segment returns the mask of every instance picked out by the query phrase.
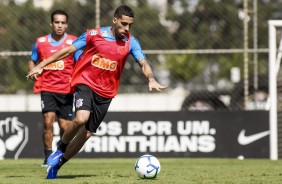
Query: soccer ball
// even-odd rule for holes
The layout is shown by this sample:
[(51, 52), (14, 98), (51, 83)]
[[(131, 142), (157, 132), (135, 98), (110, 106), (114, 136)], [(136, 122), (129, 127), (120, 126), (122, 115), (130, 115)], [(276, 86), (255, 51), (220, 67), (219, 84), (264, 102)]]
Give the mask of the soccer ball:
[(159, 173), (161, 169), (161, 167), (160, 163), (156, 157), (151, 155), (144, 155), (140, 157), (136, 160), (135, 166), (135, 170), (137, 174), (138, 177), (142, 179), (155, 179)]

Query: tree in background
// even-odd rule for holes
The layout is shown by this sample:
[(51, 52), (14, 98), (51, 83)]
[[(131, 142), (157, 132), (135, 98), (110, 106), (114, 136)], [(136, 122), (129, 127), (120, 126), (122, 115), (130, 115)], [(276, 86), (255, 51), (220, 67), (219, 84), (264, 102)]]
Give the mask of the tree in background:
[[(187, 9), (181, 14), (176, 16), (171, 13), (170, 16), (177, 20), (180, 24), (179, 30), (173, 35), (178, 45), (179, 49), (243, 49), (243, 22), (238, 16), (238, 12), (239, 8), (242, 8), (241, 2), (228, 0), (214, 1), (207, 1), (201, 0), (192, 12)], [(206, 86), (209, 84), (214, 85), (222, 79), (229, 80), (230, 76), (230, 69), (233, 67), (243, 68), (243, 53), (227, 54), (206, 55), (202, 56), (200, 54), (179, 56), (180, 55), (170, 55), (167, 59), (167, 66), (171, 74), (170, 79), (174, 82), (176, 81), (181, 82), (177, 79), (181, 79), (184, 84), (196, 82), (200, 79), (202, 84)], [(270, 10), (279, 9), (276, 7), (281, 7), (281, 2), (279, 1), (274, 2), (258, 1), (258, 31), (260, 36), (258, 38), (259, 48), (268, 48), (268, 29), (267, 20), (277, 14)], [(259, 54), (259, 71), (261, 75), (267, 75), (267, 54)], [(250, 14), (249, 31), (249, 47), (252, 48), (253, 44), (253, 40), (252, 33), (253, 29), (252, 14)], [(252, 67), (252, 56), (250, 53), (250, 67)], [(181, 63), (176, 66), (171, 63)], [(252, 9), (252, 3), (248, 6)], [(186, 6), (184, 1), (180, 1)], [(252, 72), (251, 68), (250, 69), (250, 75)], [(187, 73), (191, 73), (191, 75), (187, 75)]]
[[(144, 50), (175, 49), (216, 49), (243, 48), (243, 22), (238, 17), (238, 9), (242, 8), (241, 1), (220, 0), (214, 1), (199, 0), (198, 4), (191, 5), (188, 0), (167, 0), (167, 7), (165, 19), (173, 21), (175, 27), (171, 27), (161, 24), (159, 16), (160, 9), (149, 5), (146, 0), (116, 0), (112, 1), (101, 1), (101, 9), (100, 22), (102, 27), (110, 24), (116, 6), (123, 4), (129, 4), (133, 9), (135, 13), (135, 23), (132, 28), (132, 32), (140, 42)], [(70, 15), (70, 19), (68, 31), (78, 36), (85, 32), (86, 28), (91, 28), (96, 27), (96, 22), (95, 1), (91, 0), (86, 0), (84, 4), (77, 1), (61, 0), (55, 2), (51, 10), (47, 11), (39, 8), (34, 8), (32, 0), (28, 0), (27, 2), (21, 5), (17, 5), (10, 0), (8, 5), (1, 4), (0, 9), (0, 51), (30, 51), (35, 40), (38, 36), (46, 34), (50, 32), (49, 24), (51, 11), (59, 8), (66, 10)], [(162, 79), (161, 72), (169, 72), (169, 79), (172, 84), (186, 84), (195, 81), (205, 84), (214, 84), (221, 79), (229, 79), (230, 71), (230, 67), (237, 66), (243, 69), (243, 54), (239, 53), (238, 54), (198, 55), (153, 55), (147, 54), (148, 59)], [(27, 69), (26, 62), (28, 57), (19, 56), (7, 57), (0, 57), (0, 70), (2, 74), (0, 81), (0, 93), (15, 93), (18, 89), (32, 90), (32, 83), (25, 80)], [(280, 9), (282, 2), (278, 0), (267, 1), (263, 0), (258, 0), (258, 44), (259, 48), (268, 48), (268, 26), (267, 21), (270, 19), (282, 19), (282, 15)], [(135, 70), (139, 70), (139, 65), (138, 67), (131, 58), (124, 68), (125, 74), (121, 81), (121, 86), (126, 86), (129, 91), (139, 92), (138, 85), (145, 85), (145, 79), (140, 75), (136, 75)], [(267, 54), (259, 54), (259, 72), (263, 74), (267, 73)], [(252, 47), (252, 22), (252, 17), (249, 23), (249, 46)], [(132, 90), (127, 87), (134, 86)], [(250, 69), (252, 66), (252, 61), (250, 63)], [(249, 55), (251, 61), (252, 54)]]
[[(10, 2), (9, 6), (0, 6), (0, 45), (1, 51), (26, 51), (32, 49), (32, 45), (35, 41), (36, 37), (47, 32), (50, 28), (48, 24), (49, 20), (46, 12), (39, 9), (34, 8), (31, 0), (29, 0), (22, 6), (18, 6), (11, 2)], [(16, 56), (14, 57), (0, 57), (0, 63), (1, 61), (0, 70), (2, 73), (0, 84), (0, 93), (12, 93), (16, 92), (21, 89), (32, 89), (32, 83), (26, 82), (25, 77), (27, 70), (27, 65), (28, 57), (20, 57)], [(26, 12), (34, 12), (31, 14)]]

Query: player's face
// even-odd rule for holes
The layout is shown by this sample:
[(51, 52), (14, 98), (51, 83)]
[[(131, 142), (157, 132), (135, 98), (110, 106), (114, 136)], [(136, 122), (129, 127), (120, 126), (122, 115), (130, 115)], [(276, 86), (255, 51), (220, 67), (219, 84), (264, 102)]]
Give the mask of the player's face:
[(114, 34), (117, 39), (123, 39), (125, 35), (129, 32), (130, 28), (134, 21), (134, 18), (132, 17), (127, 16), (123, 15), (122, 16), (121, 18), (115, 18), (114, 16), (113, 23), (113, 30)]
[(63, 36), (65, 32), (68, 25), (67, 22), (67, 17), (64, 15), (59, 14), (55, 14), (53, 18), (53, 22), (50, 23), (51, 28), (52, 26), (53, 31), (53, 35), (59, 37)]

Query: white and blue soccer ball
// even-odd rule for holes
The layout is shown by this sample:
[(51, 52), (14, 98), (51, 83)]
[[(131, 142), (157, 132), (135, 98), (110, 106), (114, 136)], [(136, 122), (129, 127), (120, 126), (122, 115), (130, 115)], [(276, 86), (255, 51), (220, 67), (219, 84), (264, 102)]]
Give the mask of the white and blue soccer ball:
[(155, 179), (158, 175), (160, 173), (161, 167), (159, 160), (154, 156), (150, 155), (143, 155), (137, 159), (135, 165), (135, 170), (136, 172), (138, 177), (142, 179)]

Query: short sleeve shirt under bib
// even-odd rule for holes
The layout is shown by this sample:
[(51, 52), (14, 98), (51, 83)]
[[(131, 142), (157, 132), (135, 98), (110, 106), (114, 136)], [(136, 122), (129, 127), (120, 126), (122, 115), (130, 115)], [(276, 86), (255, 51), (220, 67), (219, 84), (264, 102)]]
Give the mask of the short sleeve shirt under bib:
[(90, 29), (84, 34), (82, 35), (72, 43), (78, 49), (82, 49), (84, 50), (76, 66), (73, 74), (71, 86), (74, 88), (77, 84), (85, 84), (87, 85), (98, 94), (104, 97), (109, 98), (113, 98), (117, 92), (121, 74), (128, 55), (131, 54), (135, 60), (139, 60), (146, 57), (143, 52), (138, 41), (134, 37), (129, 34), (122, 40), (117, 40), (112, 36), (110, 31), (110, 27)]
[[(42, 74), (38, 76), (38, 80), (34, 83), (34, 92), (39, 93), (43, 91), (61, 93), (65, 94), (70, 93), (70, 84), (71, 78), (75, 63), (73, 57), (75, 56), (71, 55), (68, 57), (45, 66)], [(64, 37), (59, 41), (57, 42), (52, 39), (51, 34), (47, 35), (37, 38), (35, 46), (32, 52), (31, 59), (35, 62), (40, 62), (47, 58), (51, 56), (56, 52), (72, 44), (72, 43), (77, 37), (73, 35), (67, 34), (65, 33)]]

